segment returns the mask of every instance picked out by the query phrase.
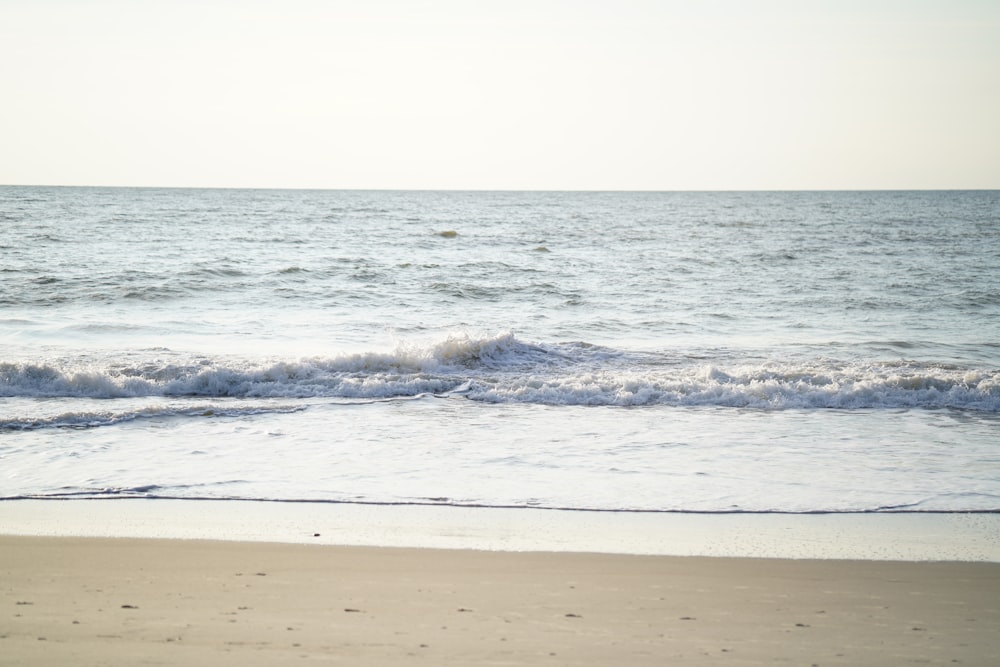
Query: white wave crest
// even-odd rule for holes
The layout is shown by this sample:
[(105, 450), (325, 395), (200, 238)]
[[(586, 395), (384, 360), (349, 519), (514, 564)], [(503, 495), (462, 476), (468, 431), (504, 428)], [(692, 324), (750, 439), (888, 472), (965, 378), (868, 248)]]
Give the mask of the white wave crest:
[(593, 372), (545, 378), (540, 377), (516, 378), (490, 384), (473, 383), (466, 395), (475, 400), (504, 403), (509, 402), (540, 403), (553, 405), (723, 407), (766, 409), (881, 409), (904, 408), (937, 409), (950, 408), (1000, 412), (1000, 373), (926, 368), (903, 370), (875, 366), (815, 368), (788, 367), (724, 370), (710, 366), (669, 372)]
[(755, 365), (696, 365), (679, 355), (628, 353), (581, 343), (532, 344), (506, 333), (493, 336), (456, 335), (424, 346), (401, 344), (393, 351), (274, 361), (226, 358), (162, 362), (144, 358), (128, 366), (114, 359), (99, 367), (56, 363), (0, 364), (0, 396), (94, 398), (184, 397), (380, 399), (454, 393), (476, 401), (561, 405), (742, 407), (765, 409), (809, 409), (950, 408), (1000, 412), (1000, 371), (929, 364), (886, 363), (850, 364), (823, 361)]
[(101, 367), (54, 363), (0, 363), (0, 397), (53, 397), (130, 398), (156, 396), (268, 397), (323, 397), (374, 398), (448, 392), (467, 380), (459, 373), (482, 368), (503, 368), (517, 365), (542, 363), (545, 352), (540, 348), (520, 342), (510, 332), (502, 335), (475, 337), (457, 334), (428, 347), (401, 344), (393, 352), (371, 352), (333, 357), (262, 363), (258, 360), (221, 359), (215, 360), (192, 360), (187, 363), (162, 363), (143, 361), (131, 366), (123, 366), (112, 361)]

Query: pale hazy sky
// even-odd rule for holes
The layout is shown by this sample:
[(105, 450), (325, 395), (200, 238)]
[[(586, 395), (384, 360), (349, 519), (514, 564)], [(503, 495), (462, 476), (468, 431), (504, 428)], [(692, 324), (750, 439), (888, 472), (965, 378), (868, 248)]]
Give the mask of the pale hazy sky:
[(161, 0), (0, 0), (0, 183), (252, 187), (513, 189), (775, 189), (1000, 188), (1000, 0), (606, 0), (423, 0)]

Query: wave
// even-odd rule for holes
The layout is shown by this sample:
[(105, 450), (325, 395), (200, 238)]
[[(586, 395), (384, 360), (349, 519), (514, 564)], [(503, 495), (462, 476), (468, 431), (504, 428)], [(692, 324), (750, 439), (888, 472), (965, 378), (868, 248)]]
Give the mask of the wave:
[(764, 409), (963, 409), (1000, 412), (1000, 375), (946, 371), (924, 372), (919, 371), (890, 372), (870, 367), (802, 371), (795, 367), (754, 369), (728, 372), (712, 367), (671, 374), (634, 373), (607, 373), (515, 383), (498, 383), (492, 386), (473, 385), (468, 392), (469, 397), (485, 401), (542, 403), (555, 405), (721, 407)]
[(138, 420), (177, 417), (237, 417), (270, 413), (287, 413), (305, 410), (304, 406), (273, 405), (241, 406), (200, 405), (196, 407), (158, 406), (150, 406), (141, 408), (98, 411), (71, 411), (49, 416), (0, 418), (0, 431), (25, 431), (54, 428), (82, 429), (113, 425)]
[(64, 397), (97, 398), (183, 397), (384, 399), (428, 395), (458, 396), (480, 402), (596, 406), (704, 406), (767, 409), (963, 409), (1000, 413), (1000, 371), (914, 362), (842, 363), (828, 360), (742, 364), (731, 354), (716, 361), (696, 355), (628, 352), (584, 343), (537, 344), (525, 342), (510, 333), (491, 336), (452, 336), (428, 346), (402, 344), (392, 351), (274, 361), (228, 359), (191, 359), (179, 364), (151, 359), (130, 364), (78, 365), (49, 362), (0, 364), (0, 397)]

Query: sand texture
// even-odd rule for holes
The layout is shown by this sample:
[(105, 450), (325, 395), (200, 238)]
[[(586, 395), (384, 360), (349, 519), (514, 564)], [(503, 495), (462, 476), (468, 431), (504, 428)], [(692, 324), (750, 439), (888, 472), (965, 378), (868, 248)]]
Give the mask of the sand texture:
[(763, 665), (1000, 665), (1000, 564), (742, 559), (559, 553), (516, 553), (195, 541), (1, 536), (0, 541), (0, 665), (277, 665), (293, 664), (562, 665)]

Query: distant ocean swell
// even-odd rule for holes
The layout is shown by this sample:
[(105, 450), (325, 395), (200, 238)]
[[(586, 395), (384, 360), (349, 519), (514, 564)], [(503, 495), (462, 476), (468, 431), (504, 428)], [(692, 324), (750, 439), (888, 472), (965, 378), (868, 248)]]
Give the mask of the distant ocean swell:
[[(394, 351), (286, 361), (218, 358), (172, 359), (152, 358), (80, 363), (47, 361), (0, 364), (0, 396), (16, 398), (132, 398), (341, 399), (347, 400), (409, 398), (427, 395), (460, 396), (473, 401), (554, 405), (720, 407), (767, 409), (955, 409), (1000, 412), (1000, 371), (921, 362), (838, 362), (826, 360), (756, 363), (696, 361), (667, 354), (629, 352), (580, 343), (546, 344), (525, 343), (510, 333), (480, 338), (452, 337), (430, 347), (401, 346)], [(55, 419), (37, 426), (114, 423), (127, 417), (112, 418)], [(15, 416), (0, 418), (0, 429), (31, 428), (24, 419)]]

